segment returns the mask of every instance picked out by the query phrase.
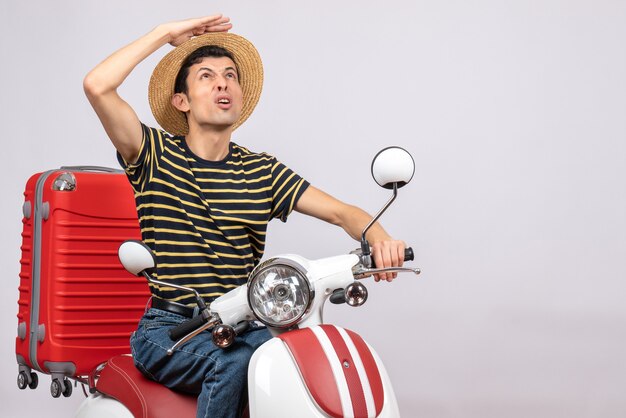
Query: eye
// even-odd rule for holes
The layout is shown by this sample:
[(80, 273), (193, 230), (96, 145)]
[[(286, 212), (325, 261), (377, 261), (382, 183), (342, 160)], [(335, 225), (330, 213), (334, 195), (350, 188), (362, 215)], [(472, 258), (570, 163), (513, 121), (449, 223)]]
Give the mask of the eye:
[(205, 70), (200, 73), (200, 79), (212, 79), (216, 76), (211, 71)]

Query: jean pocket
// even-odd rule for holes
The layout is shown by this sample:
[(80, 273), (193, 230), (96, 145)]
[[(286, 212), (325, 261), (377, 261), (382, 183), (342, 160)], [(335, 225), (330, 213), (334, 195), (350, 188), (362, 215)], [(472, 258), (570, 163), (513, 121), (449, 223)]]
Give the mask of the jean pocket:
[(144, 324), (143, 323), (143, 328), (146, 332), (151, 330), (157, 328), (169, 327), (178, 325), (178, 323), (176, 322), (164, 321), (160, 320), (158, 321), (151, 321)]

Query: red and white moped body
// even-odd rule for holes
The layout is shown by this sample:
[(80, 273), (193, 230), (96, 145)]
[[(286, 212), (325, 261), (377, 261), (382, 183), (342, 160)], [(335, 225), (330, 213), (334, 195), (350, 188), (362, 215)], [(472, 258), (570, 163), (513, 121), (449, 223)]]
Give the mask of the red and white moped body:
[(276, 417), (398, 417), (399, 413), (396, 399), (387, 373), (379, 357), (359, 335), (343, 328), (331, 325), (322, 325), (322, 306), (334, 289), (344, 288), (355, 281), (351, 270), (359, 261), (357, 255), (349, 255), (310, 261), (294, 255), (284, 257), (297, 262), (307, 268), (316, 295), (325, 295), (316, 298), (309, 317), (300, 323), (299, 329), (282, 333), (272, 330), (277, 336), (260, 347), (254, 354), (250, 363), (248, 377), (250, 412), (251, 417), (271, 416)]

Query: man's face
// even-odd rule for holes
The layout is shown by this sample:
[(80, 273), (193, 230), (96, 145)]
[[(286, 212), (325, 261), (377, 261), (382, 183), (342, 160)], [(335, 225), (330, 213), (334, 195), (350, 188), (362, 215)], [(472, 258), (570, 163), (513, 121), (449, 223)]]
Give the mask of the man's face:
[(188, 92), (186, 96), (188, 109), (188, 121), (190, 128), (194, 124), (204, 127), (213, 127), (224, 128), (232, 125), (238, 120), (242, 110), (243, 102), (242, 91), (240, 86), (235, 64), (229, 57), (206, 57), (201, 62), (190, 66), (187, 78), (187, 84)]

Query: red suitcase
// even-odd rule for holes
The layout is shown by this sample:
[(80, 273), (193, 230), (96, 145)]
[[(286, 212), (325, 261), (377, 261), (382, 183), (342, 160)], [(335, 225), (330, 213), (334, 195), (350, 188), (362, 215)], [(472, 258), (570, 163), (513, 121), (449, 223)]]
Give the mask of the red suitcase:
[(18, 366), (18, 387), (37, 387), (38, 377), (33, 370), (52, 375), (51, 393), (54, 397), (70, 395), (72, 390), (67, 377), (83, 381), (97, 366), (115, 355), (130, 352), (129, 338), (144, 310), (150, 294), (145, 279), (134, 276), (124, 270), (117, 257), (117, 248), (125, 239), (140, 239), (134, 196), (127, 178), (121, 171), (96, 167), (65, 167), (33, 175), (27, 182), (25, 194), (18, 310), (18, 335), (16, 339), (16, 350)]

